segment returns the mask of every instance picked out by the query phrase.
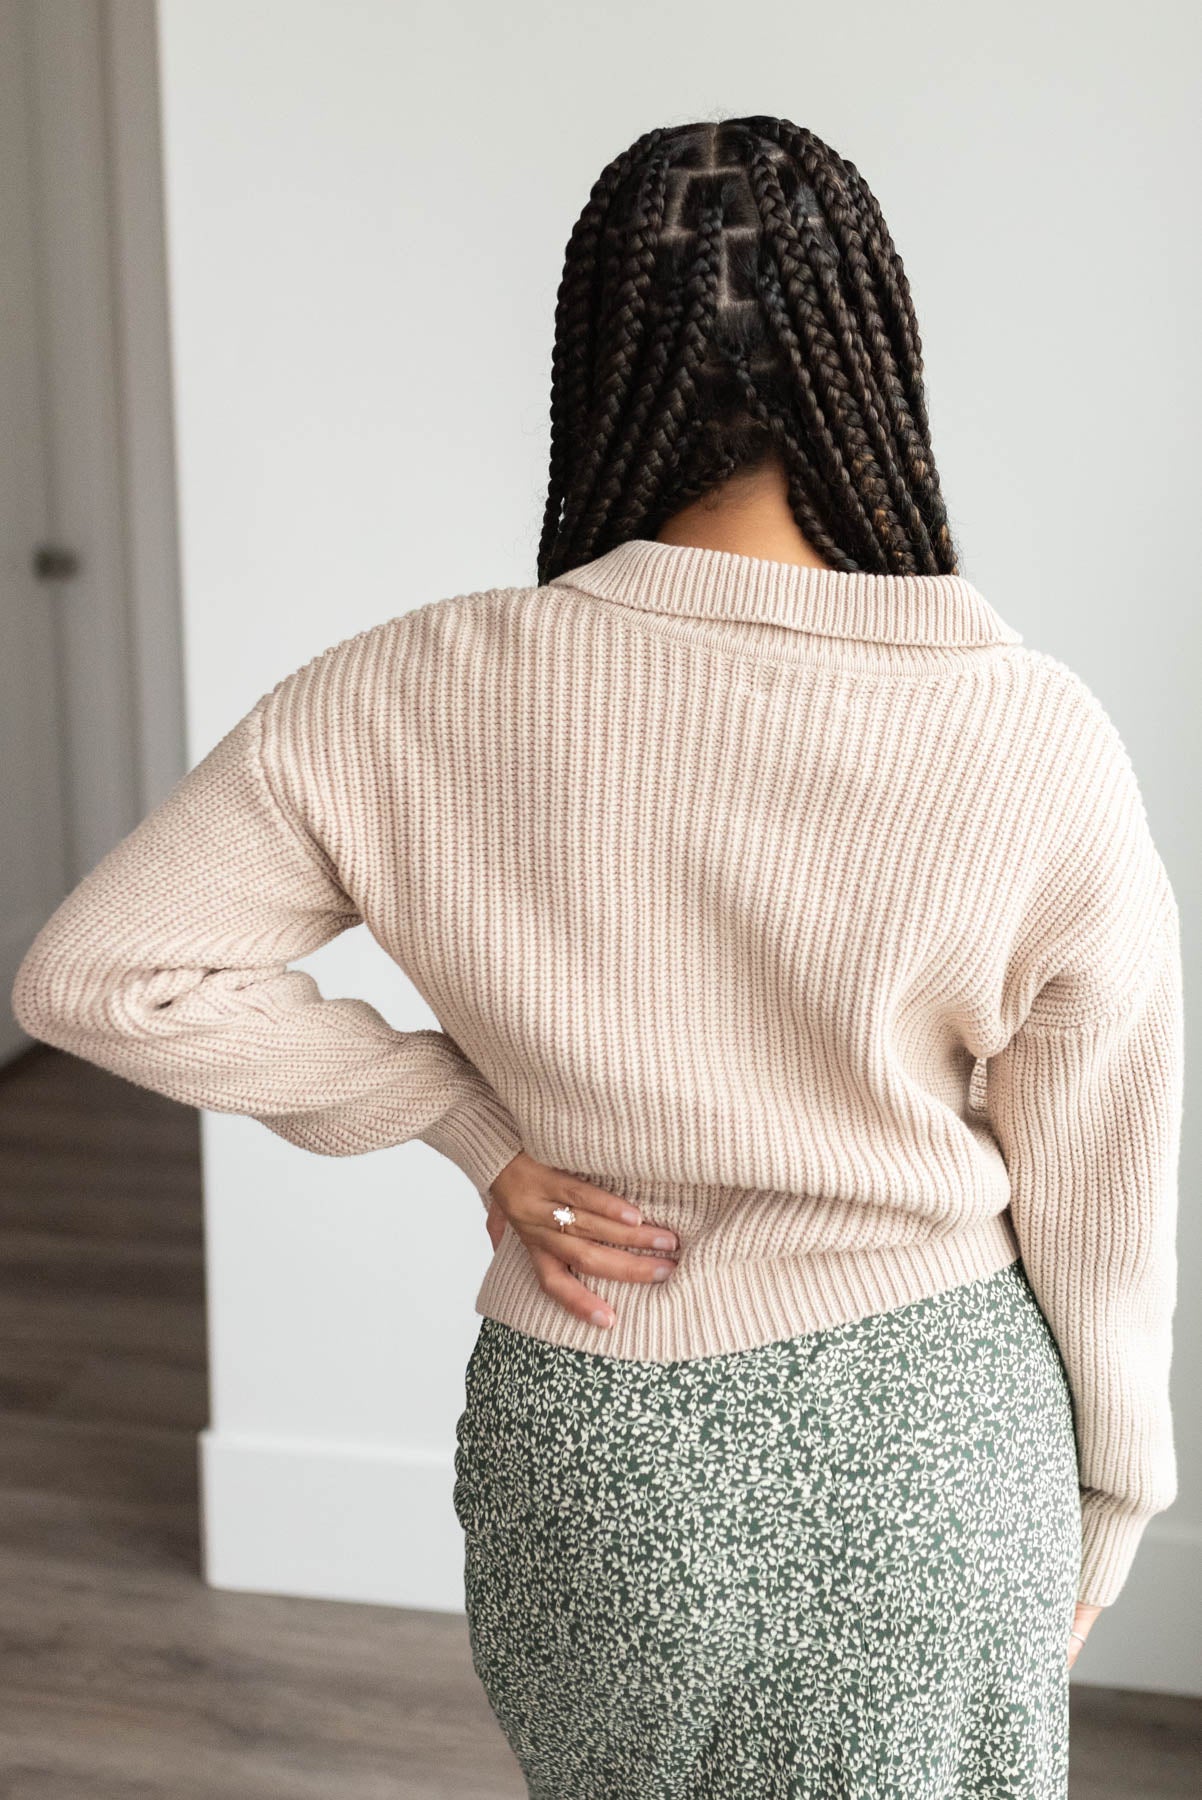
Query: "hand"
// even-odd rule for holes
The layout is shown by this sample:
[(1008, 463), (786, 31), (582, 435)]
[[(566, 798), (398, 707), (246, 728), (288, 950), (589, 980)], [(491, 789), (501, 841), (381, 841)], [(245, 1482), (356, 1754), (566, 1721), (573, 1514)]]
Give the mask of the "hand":
[[(1103, 1609), (1101, 1607), (1078, 1604), (1075, 1609), (1072, 1631), (1080, 1633), (1082, 1637), (1087, 1636), (1092, 1625)], [(1071, 1670), (1083, 1646), (1078, 1637), (1070, 1637), (1068, 1644), (1068, 1665)]]
[[(628, 1200), (520, 1153), (507, 1164), (489, 1187), (488, 1230), (495, 1249), (508, 1222), (526, 1247), (542, 1289), (575, 1317), (604, 1329), (616, 1322), (612, 1309), (592, 1293), (575, 1274), (640, 1282), (666, 1279), (673, 1272), (679, 1241), (674, 1232), (642, 1222), (642, 1214)], [(555, 1209), (567, 1205), (575, 1212), (575, 1222), (562, 1230), (552, 1215)], [(650, 1256), (637, 1251), (660, 1250), (667, 1255)]]

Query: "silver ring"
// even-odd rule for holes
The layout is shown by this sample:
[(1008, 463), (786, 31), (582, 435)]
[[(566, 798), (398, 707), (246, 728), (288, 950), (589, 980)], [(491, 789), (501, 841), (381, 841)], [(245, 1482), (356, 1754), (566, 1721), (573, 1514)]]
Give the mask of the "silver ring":
[(1075, 1630), (1071, 1630), (1069, 1634), (1069, 1638), (1075, 1638), (1084, 1645), (1086, 1640), (1084, 1636)]
[(552, 1216), (558, 1222), (560, 1230), (564, 1231), (570, 1225), (576, 1223), (576, 1216), (571, 1206), (565, 1205), (554, 1209)]

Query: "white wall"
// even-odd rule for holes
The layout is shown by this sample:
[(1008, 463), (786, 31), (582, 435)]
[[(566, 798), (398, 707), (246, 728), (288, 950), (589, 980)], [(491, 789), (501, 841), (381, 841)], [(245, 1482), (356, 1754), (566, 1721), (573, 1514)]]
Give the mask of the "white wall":
[[(949, 0), (897, 8), (875, 0), (844, 14), (769, 0), (738, 20), (714, 0), (643, 0), (637, 5), (448, 4), (419, 10), (386, 0), (160, 0), (191, 757), (194, 761), (269, 685), (330, 642), (436, 596), (532, 579), (545, 479), (545, 419), (555, 290), (568, 232), (602, 165), (649, 124), (762, 110), (807, 123), (863, 168), (906, 258), (924, 334), (936, 451), (969, 574), (1026, 636), (1079, 669), (1114, 714), (1131, 748), (1197, 959), (1196, 730), (1195, 417), (1198, 404), (1198, 256), (1192, 218), (1198, 144), (1188, 105), (1195, 46), (1185, 6), (1144, 5), (1136, 33), (1117, 6), (964, 8)], [(215, 1413), (205, 1453), (211, 1578), (217, 1583), (456, 1608), (461, 1602), (459, 1543), (450, 1507), (450, 1454), (487, 1242), (478, 1201), (456, 1169), (420, 1145), (347, 1162), (308, 1158), (245, 1120), (209, 1119), (206, 1146)], [(1118, 1611), (1092, 1638), (1081, 1678), (1202, 1690), (1196, 1595), (1202, 1525), (1199, 1310), (1198, 1129), (1189, 1117), (1183, 1169), (1182, 1285), (1177, 1384), (1183, 1498), (1150, 1534)], [(360, 931), (312, 961), (325, 989), (366, 993), (402, 1028), (434, 1021)]]

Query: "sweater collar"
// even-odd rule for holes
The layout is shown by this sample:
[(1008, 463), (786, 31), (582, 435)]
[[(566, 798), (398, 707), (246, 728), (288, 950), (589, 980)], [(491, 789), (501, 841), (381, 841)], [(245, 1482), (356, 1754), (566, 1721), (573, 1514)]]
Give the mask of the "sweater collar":
[(553, 578), (548, 585), (562, 585), (642, 609), (665, 613), (783, 625), (819, 635), (897, 644), (974, 646), (1022, 642), (1021, 635), (1003, 620), (974, 585), (959, 575), (906, 575), (848, 572), (770, 561), (729, 551), (633, 538), (590, 561)]

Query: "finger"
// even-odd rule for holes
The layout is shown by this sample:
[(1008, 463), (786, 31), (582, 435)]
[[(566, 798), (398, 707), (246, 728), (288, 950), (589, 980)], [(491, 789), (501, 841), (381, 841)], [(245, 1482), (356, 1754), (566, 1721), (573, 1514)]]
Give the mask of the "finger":
[(556, 1204), (569, 1204), (574, 1210), (589, 1212), (622, 1224), (637, 1225), (642, 1222), (642, 1210), (631, 1201), (587, 1181), (565, 1173), (553, 1186)]
[(496, 1202), (491, 1202), (486, 1210), (486, 1228), (494, 1251), (499, 1244), (504, 1232), (506, 1221), (504, 1213)]
[[(593, 1241), (614, 1244), (623, 1247), (675, 1253), (679, 1248), (679, 1237), (670, 1228), (649, 1223), (638, 1225), (621, 1224), (604, 1215), (595, 1214), (573, 1207), (574, 1219), (561, 1233), (564, 1238), (579, 1237)], [(560, 1233), (560, 1221), (554, 1220), (554, 1212), (561, 1202), (548, 1203), (546, 1219), (533, 1221), (538, 1227)]]
[(571, 1314), (587, 1323), (603, 1328), (610, 1328), (616, 1322), (613, 1310), (579, 1281), (564, 1264), (544, 1251), (528, 1247), (531, 1260), (543, 1291), (560, 1304)]
[(571, 1234), (553, 1232), (536, 1232), (535, 1240), (538, 1248), (585, 1274), (598, 1278), (647, 1283), (668, 1279), (675, 1271), (676, 1263), (661, 1255), (649, 1255), (608, 1247)]

